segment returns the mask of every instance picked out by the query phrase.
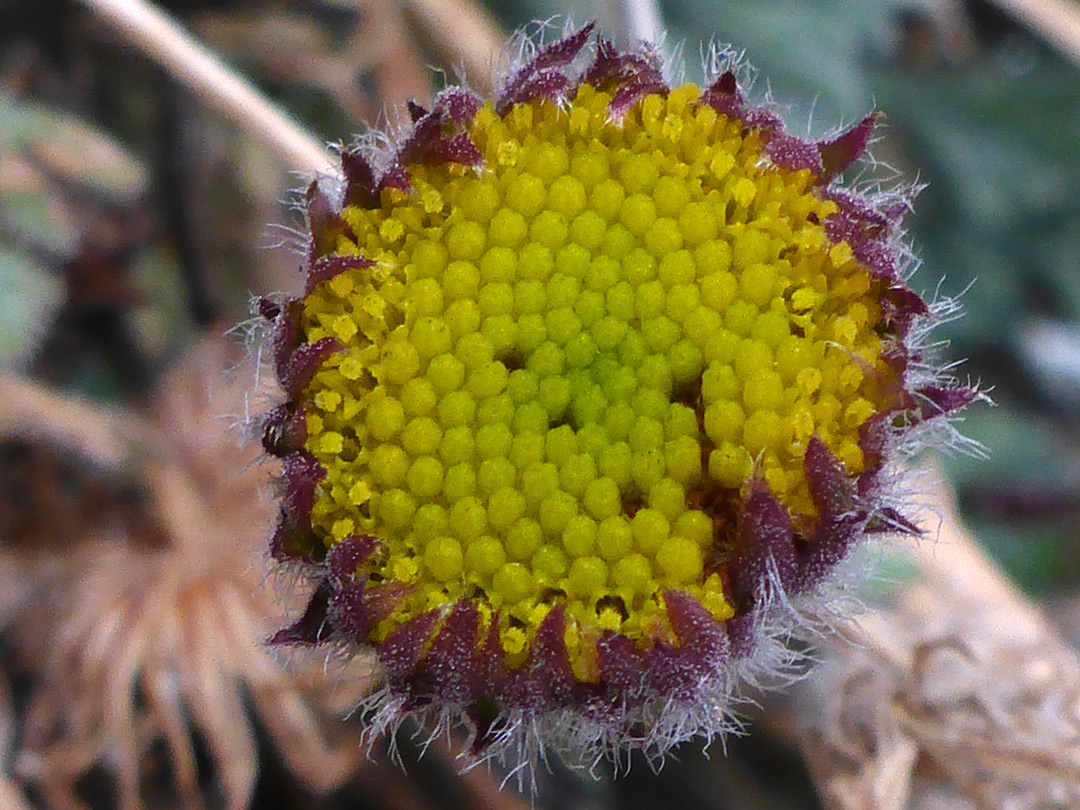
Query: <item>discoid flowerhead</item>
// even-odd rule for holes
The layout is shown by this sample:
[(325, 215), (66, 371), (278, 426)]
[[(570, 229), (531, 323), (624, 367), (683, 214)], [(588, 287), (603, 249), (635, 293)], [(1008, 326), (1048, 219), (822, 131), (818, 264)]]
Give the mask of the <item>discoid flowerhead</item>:
[(934, 373), (919, 344), (932, 309), (906, 285), (907, 255), (899, 241), (900, 194), (865, 195), (841, 188), (835, 179), (864, 152), (877, 115), (824, 142), (793, 138), (770, 108), (749, 104), (731, 70), (720, 70), (705, 86), (668, 86), (654, 53), (621, 53), (587, 26), (530, 52), (488, 103), (463, 88), (448, 88), (428, 111), (413, 104), (411, 130), (393, 148), (344, 150), (341, 182), (313, 183), (306, 196), (310, 238), (305, 293), (299, 299), (259, 303), (272, 328), (276, 369), (288, 399), (264, 419), (264, 447), (284, 459), (285, 491), (272, 554), (306, 568), (323, 582), (304, 619), (275, 637), (282, 643), (346, 642), (376, 651), (386, 686), (367, 708), (376, 730), (414, 712), (468, 723), (476, 755), (536, 744), (579, 750), (640, 747), (656, 753), (695, 733), (722, 731), (743, 677), (767, 670), (778, 648), (774, 634), (817, 593), (852, 546), (870, 533), (913, 529), (894, 505), (887, 472), (893, 456), (976, 394)]

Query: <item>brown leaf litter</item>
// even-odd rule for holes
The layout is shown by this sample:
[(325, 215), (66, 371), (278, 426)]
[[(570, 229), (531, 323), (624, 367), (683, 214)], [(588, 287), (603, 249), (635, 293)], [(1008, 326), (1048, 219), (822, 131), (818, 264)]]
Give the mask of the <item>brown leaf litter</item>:
[[(163, 744), (173, 787), (186, 807), (202, 807), (195, 735), (199, 734), (210, 754), (223, 806), (239, 810), (249, 804), (257, 769), (257, 752), (249, 705), (295, 776), (319, 792), (340, 785), (356, 768), (360, 757), (356, 729), (334, 721), (359, 700), (371, 676), (318, 660), (284, 670), (262, 643), (280, 623), (280, 598), (260, 561), (272, 515), (265, 492), (272, 471), (255, 464), (256, 449), (238, 446), (239, 436), (223, 415), (242, 416), (253, 377), (249, 371), (224, 372), (235, 359), (226, 340), (206, 340), (168, 374), (147, 414), (126, 413), (51, 393), (17, 378), (0, 378), (0, 444), (41, 481), (23, 476), (16, 504), (5, 487), (2, 581), (22, 584), (6, 589), (2, 615), (10, 627), (16, 654), (34, 678), (15, 770), (54, 808), (81, 807), (75, 783), (91, 769), (101, 765), (115, 777), (120, 806), (128, 810), (143, 807), (141, 788), (154, 743)], [(128, 508), (109, 510), (110, 494), (126, 493)], [(102, 508), (88, 509), (86, 493), (95, 492)], [(42, 473), (64, 471), (59, 481)]]
[(825, 662), (792, 703), (802, 724), (801, 743), (827, 807), (839, 810), (900, 810), (904, 808), (1063, 808), (1080, 806), (1080, 661), (1040, 610), (1018, 592), (961, 527), (947, 485), (941, 479), (923, 520), (928, 537), (920, 542), (914, 558), (918, 578), (898, 588), (886, 609), (869, 613), (826, 644)]

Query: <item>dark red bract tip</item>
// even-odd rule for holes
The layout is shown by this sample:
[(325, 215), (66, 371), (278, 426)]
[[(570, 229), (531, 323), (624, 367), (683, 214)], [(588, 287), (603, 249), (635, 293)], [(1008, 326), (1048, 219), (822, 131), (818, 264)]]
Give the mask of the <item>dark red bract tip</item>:
[(378, 539), (371, 535), (351, 535), (337, 543), (327, 552), (325, 563), (328, 579), (332, 582), (339, 585), (351, 580), (357, 573), (359, 566), (368, 560), (375, 552), (379, 544)]
[(271, 455), (282, 458), (301, 449), (307, 437), (306, 416), (303, 408), (289, 402), (276, 407), (267, 414), (263, 421), (262, 446)]
[(260, 313), (272, 323), (270, 339), (273, 351), (275, 374), (281, 379), (296, 348), (300, 342), (299, 322), (304, 307), (299, 299), (288, 299), (279, 302), (264, 298), (259, 301)]
[(868, 533), (897, 533), (915, 536), (920, 536), (924, 532), (915, 522), (905, 517), (892, 507), (882, 508), (878, 514), (870, 516), (864, 530)]
[(809, 444), (804, 459), (804, 470), (818, 515), (816, 527), (805, 548), (799, 562), (799, 590), (808, 589), (820, 582), (849, 552), (853, 543), (862, 533), (865, 513), (857, 509), (852, 485), (842, 464), (822, 441), (814, 437)]
[(804, 140), (782, 133), (773, 133), (765, 147), (765, 151), (773, 164), (781, 168), (793, 171), (806, 169), (819, 176), (822, 174), (822, 161), (817, 146)]
[(619, 120), (624, 116), (644, 97), (651, 94), (668, 92), (669, 88), (657, 71), (655, 77), (650, 71), (631, 77), (618, 87), (608, 107), (609, 112), (614, 120)]
[(600, 661), (602, 680), (614, 694), (632, 694), (640, 690), (644, 682), (646, 663), (645, 655), (634, 642), (625, 636), (606, 630), (597, 642), (597, 651)]
[(305, 295), (309, 294), (319, 283), (330, 280), (343, 272), (353, 269), (363, 269), (373, 267), (376, 263), (371, 259), (358, 255), (333, 254), (319, 258), (310, 265), (305, 285)]
[(414, 163), (429, 165), (455, 163), (478, 168), (483, 162), (483, 155), (463, 128), (471, 123), (481, 104), (479, 98), (462, 88), (450, 88), (437, 95), (432, 110), (428, 111), (414, 102), (409, 102), (409, 109), (413, 122), (413, 129), (398, 151), (395, 165), (402, 166)]
[(479, 666), (485, 681), (495, 690), (500, 689), (506, 678), (508, 669), (499, 633), (499, 617), (496, 611), (491, 620), (487, 635), (480, 652)]
[(732, 658), (747, 658), (754, 652), (757, 642), (757, 634), (755, 626), (755, 613), (748, 611), (737, 614), (726, 622), (726, 627)]
[(330, 628), (327, 622), (327, 616), (331, 590), (324, 583), (319, 586), (313, 594), (303, 615), (294, 623), (274, 634), (266, 643), (275, 646), (312, 646), (327, 640), (330, 635)]
[(745, 112), (745, 99), (739, 89), (735, 74), (731, 71), (726, 71), (716, 78), (703, 94), (700, 102), (731, 118), (741, 120)]
[(578, 55), (584, 47), (596, 26), (595, 21), (591, 21), (577, 30), (550, 44), (540, 49), (533, 59), (523, 67), (522, 71), (530, 72), (568, 66)]
[(516, 707), (530, 709), (548, 709), (564, 704), (572, 693), (575, 681), (564, 640), (565, 624), (565, 607), (557, 604), (544, 618), (534, 635), (526, 663), (520, 667), (508, 672), (503, 694), (506, 704)]
[(457, 163), (468, 166), (480, 166), (484, 156), (466, 133), (448, 134), (444, 132), (444, 123), (436, 113), (429, 113), (417, 122), (412, 133), (403, 145), (398, 154), (399, 163), (406, 165), (416, 163), (428, 165), (437, 165), (445, 163)]
[(628, 75), (629, 59), (644, 63), (643, 57), (622, 54), (617, 50), (612, 41), (604, 37), (598, 37), (597, 44), (597, 51), (592, 64), (582, 77), (582, 81), (599, 89), (606, 89), (609, 82), (615, 82)]
[(419, 121), (425, 116), (429, 114), (429, 110), (417, 102), (413, 99), (409, 99), (406, 103), (407, 110), (409, 114), (411, 122), (414, 124)]
[(380, 202), (379, 195), (379, 186), (375, 171), (369, 160), (361, 153), (349, 150), (344, 150), (341, 155), (341, 164), (346, 183), (344, 197), (344, 206), (354, 206), (368, 209), (378, 207)]
[(647, 678), (650, 686), (657, 694), (677, 700), (692, 701), (699, 699), (701, 685), (726, 659), (729, 653), (729, 641), (724, 629), (697, 600), (688, 594), (676, 591), (666, 591), (664, 598), (668, 619), (677, 639), (677, 647), (658, 641), (647, 655)]
[(309, 251), (309, 264), (313, 265), (321, 257), (331, 254), (337, 249), (338, 239), (341, 235), (351, 234), (351, 230), (340, 214), (320, 187), (317, 181), (313, 181), (308, 188), (306, 195), (306, 207), (310, 233), (312, 238)]
[(927, 386), (917, 390), (919, 411), (920, 417), (925, 420), (940, 416), (946, 415), (966, 406), (978, 398), (979, 394), (975, 388), (963, 387), (953, 387)]
[(927, 318), (931, 315), (929, 307), (921, 296), (906, 287), (893, 286), (887, 289), (881, 299), (883, 321), (892, 327), (896, 335), (901, 338), (906, 336), (914, 322), (920, 318)]
[(728, 657), (729, 643), (722, 624), (715, 619), (695, 597), (682, 591), (671, 590), (664, 592), (664, 599), (668, 620), (678, 640), (680, 649), (693, 653), (711, 662), (714, 667)]
[(450, 87), (438, 92), (432, 109), (448, 118), (454, 123), (461, 126), (470, 124), (481, 107), (482, 102), (479, 96), (463, 88), (457, 87)]
[(316, 373), (329, 356), (345, 350), (344, 346), (334, 338), (327, 337), (314, 342), (302, 344), (296, 348), (280, 376), (279, 380), (287, 395), (292, 399), (297, 399), (303, 391), (310, 384)]
[(388, 168), (381, 178), (380, 183), (383, 188), (393, 188), (403, 192), (408, 192), (412, 190), (412, 185), (407, 171), (402, 166), (396, 165)]
[(257, 309), (259, 316), (270, 322), (274, 321), (281, 314), (281, 305), (278, 301), (265, 297), (260, 297), (257, 302)]
[(390, 616), (413, 588), (397, 583), (373, 584), (364, 579), (359, 579), (340, 586), (334, 593), (330, 603), (329, 616), (335, 630), (345, 637), (359, 644), (367, 644), (371, 633), (378, 624)]
[(821, 142), (817, 145), (823, 170), (821, 176), (821, 183), (826, 184), (849, 167), (864, 154), (877, 122), (884, 115), (878, 111), (865, 117), (861, 122), (845, 132), (830, 140)]
[(411, 688), (418, 699), (437, 700), (442, 703), (457, 704), (469, 703), (483, 695), (485, 688), (482, 669), (479, 659), (480, 630), (478, 610), (470, 600), (459, 600), (453, 607), (437, 633), (423, 660), (420, 673)]
[(808, 482), (812, 499), (819, 515), (819, 520), (826, 522), (834, 522), (851, 513), (854, 507), (854, 494), (852, 485), (841, 463), (823, 441), (814, 435), (808, 443), (803, 462), (804, 471)]
[(289, 515), (286, 509), (281, 509), (270, 543), (270, 557), (278, 562), (303, 561), (311, 561), (311, 552), (316, 542), (310, 527), (297, 524)]
[(284, 459), (283, 474), (285, 486), (284, 506), (289, 518), (298, 525), (310, 525), (310, 514), (315, 498), (317, 485), (326, 475), (326, 469), (307, 451), (302, 450), (291, 454)]
[(773, 570), (785, 589), (791, 585), (796, 575), (796, 556), (792, 523), (787, 510), (764, 481), (759, 479), (752, 484), (743, 506), (735, 550), (733, 581), (742, 593), (757, 598), (764, 598), (771, 586)]
[(433, 610), (405, 622), (394, 629), (378, 648), (378, 657), (388, 676), (399, 687), (407, 684), (408, 679), (414, 674), (425, 646), (430, 638), (438, 620), (438, 611)]
[(896, 223), (881, 212), (872, 208), (864, 201), (848, 193), (831, 188), (824, 194), (839, 205), (839, 211), (826, 218), (825, 225), (826, 236), (834, 243), (847, 242), (857, 260), (871, 271), (873, 276), (891, 283), (897, 282), (900, 270), (899, 253), (895, 243)]
[(496, 99), (495, 111), (502, 116), (514, 105), (540, 99), (558, 101), (564, 96), (571, 86), (569, 77), (559, 71), (576, 59), (586, 44), (596, 24), (592, 22), (574, 32), (540, 49), (535, 56), (519, 68), (506, 84)]
[(776, 155), (772, 159), (779, 165), (795, 169), (812, 168), (818, 165), (818, 158), (805, 149), (804, 145), (814, 147), (784, 134), (782, 118), (764, 105), (749, 106), (739, 88), (733, 72), (727, 71), (714, 80), (702, 95), (700, 103), (707, 105), (729, 118), (739, 121), (747, 127), (760, 130), (766, 143), (777, 137), (782, 138), (775, 148)]
[(612, 100), (609, 104), (609, 111), (613, 119), (619, 120), (639, 101), (647, 95), (654, 93), (666, 93), (669, 89), (663, 78), (660, 60), (650, 52), (642, 54), (624, 54), (619, 52), (611, 41), (605, 38), (599, 38), (594, 61), (582, 78), (582, 82), (603, 90), (615, 89)]

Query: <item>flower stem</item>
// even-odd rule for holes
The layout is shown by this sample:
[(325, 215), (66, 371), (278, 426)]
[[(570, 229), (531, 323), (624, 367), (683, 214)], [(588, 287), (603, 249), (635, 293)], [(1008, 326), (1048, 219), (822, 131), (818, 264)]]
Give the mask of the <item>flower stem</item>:
[(306, 173), (334, 171), (327, 152), (319, 140), (303, 129), (218, 57), (201, 45), (172, 18), (146, 0), (80, 0), (95, 14), (110, 25), (123, 37), (161, 65), (165, 70), (243, 130), (267, 145), (293, 170)]

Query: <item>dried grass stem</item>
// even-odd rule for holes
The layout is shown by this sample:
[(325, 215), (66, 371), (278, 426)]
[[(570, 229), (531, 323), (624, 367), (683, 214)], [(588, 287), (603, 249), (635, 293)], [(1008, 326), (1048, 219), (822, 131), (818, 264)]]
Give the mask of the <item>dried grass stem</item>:
[(1080, 64), (1080, 6), (1069, 0), (992, 0), (992, 4), (1014, 17), (1035, 31), (1060, 52), (1075, 63)]
[(81, 0), (94, 14), (109, 24), (125, 39), (140, 49), (206, 102), (242, 129), (268, 146), (293, 170), (305, 173), (334, 171), (322, 143), (304, 130), (215, 55), (199, 44), (171, 17), (144, 0)]
[(899, 590), (888, 608), (868, 614), (842, 632), (851, 643), (833, 642), (818, 677), (811, 681), (799, 707), (802, 744), (828, 810), (900, 810), (927, 807), (922, 801), (930, 788), (954, 795), (957, 808), (1075, 806), (1080, 799), (1080, 658), (1064, 642), (1038, 607), (1025, 598), (961, 527), (948, 486), (941, 479), (923, 522), (930, 538), (920, 543), (913, 559), (920, 576)]

